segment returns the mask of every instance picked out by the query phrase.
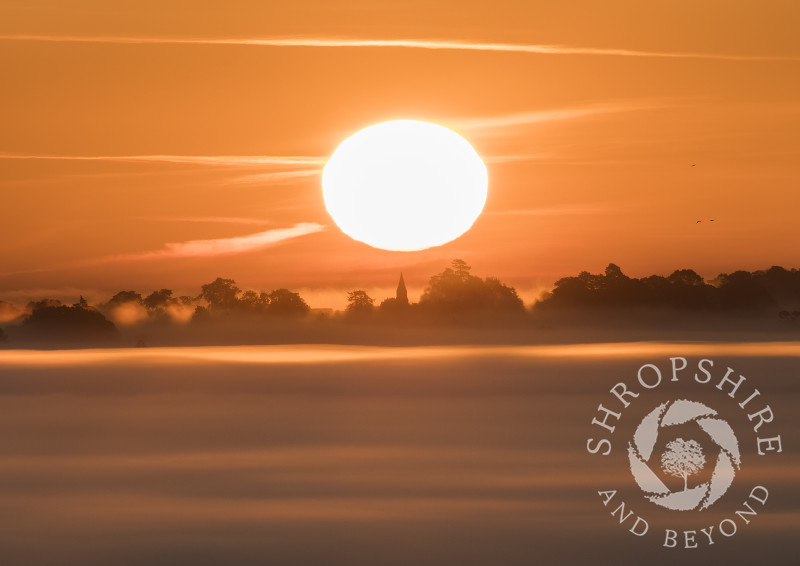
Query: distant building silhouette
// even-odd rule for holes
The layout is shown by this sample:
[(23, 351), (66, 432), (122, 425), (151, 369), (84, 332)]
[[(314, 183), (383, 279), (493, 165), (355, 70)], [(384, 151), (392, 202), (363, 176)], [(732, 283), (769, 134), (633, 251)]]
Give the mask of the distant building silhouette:
[(409, 303), (407, 291), (402, 272), (401, 272), (399, 281), (396, 293), (396, 300), (399, 305), (407, 306)]

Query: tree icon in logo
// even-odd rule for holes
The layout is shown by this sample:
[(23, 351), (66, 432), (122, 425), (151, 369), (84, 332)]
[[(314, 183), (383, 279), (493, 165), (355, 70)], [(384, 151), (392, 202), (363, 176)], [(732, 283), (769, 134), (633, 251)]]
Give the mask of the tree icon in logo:
[[(660, 405), (643, 418), (634, 433), (632, 441), (627, 447), (631, 471), (637, 484), (647, 495), (647, 499), (656, 504), (672, 510), (685, 510), (706, 509), (724, 495), (730, 486), (741, 463), (738, 441), (730, 425), (724, 419), (716, 418), (717, 412), (702, 403), (688, 400), (678, 400)], [(668, 443), (661, 459), (663, 469), (666, 473), (684, 478), (684, 490), (672, 492), (649, 466), (660, 431), (672, 427), (696, 422), (699, 434), (706, 433), (719, 449), (711, 480), (690, 488), (688, 484), (688, 477), (702, 470), (706, 461), (700, 444), (693, 440), (686, 441), (680, 438)]]
[(667, 473), (674, 476), (683, 478), (684, 482), (684, 491), (688, 490), (688, 476), (697, 473), (705, 466), (706, 460), (701, 448), (700, 444), (693, 440), (686, 441), (679, 437), (677, 440), (669, 442), (666, 446), (667, 450), (662, 456), (661, 461), (663, 470)]

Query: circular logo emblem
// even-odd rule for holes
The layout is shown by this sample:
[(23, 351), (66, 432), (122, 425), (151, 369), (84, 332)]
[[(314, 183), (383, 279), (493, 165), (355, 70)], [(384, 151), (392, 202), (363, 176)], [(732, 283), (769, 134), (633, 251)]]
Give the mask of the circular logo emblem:
[[(738, 441), (730, 425), (724, 420), (716, 417), (716, 411), (701, 403), (688, 400), (677, 400), (661, 404), (642, 419), (628, 445), (628, 453), (631, 471), (637, 483), (651, 502), (672, 510), (703, 510), (715, 503), (728, 490), (741, 463)], [(670, 427), (693, 424), (697, 425), (697, 433), (705, 432), (718, 450), (718, 454), (709, 454), (710, 458), (715, 460), (713, 472), (709, 481), (690, 487), (690, 478), (705, 468), (707, 462), (703, 447), (696, 440), (679, 438), (667, 442), (662, 453), (657, 456), (654, 452), (660, 435), (668, 433)], [(670, 490), (654, 470), (659, 468), (663, 473), (683, 479), (683, 490)]]

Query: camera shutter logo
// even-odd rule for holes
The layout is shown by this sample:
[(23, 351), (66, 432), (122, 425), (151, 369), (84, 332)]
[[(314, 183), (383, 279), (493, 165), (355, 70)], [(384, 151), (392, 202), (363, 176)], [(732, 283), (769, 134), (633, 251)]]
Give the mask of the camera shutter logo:
[[(638, 426), (628, 447), (628, 453), (631, 471), (637, 484), (647, 495), (647, 499), (658, 505), (673, 510), (702, 510), (711, 506), (728, 490), (741, 463), (738, 441), (730, 425), (724, 420), (717, 417), (717, 412), (702, 403), (688, 400), (678, 400), (662, 404), (646, 415)], [(693, 440), (686, 441), (680, 438), (667, 444), (667, 450), (659, 459), (653, 452), (660, 433), (670, 427), (695, 422), (701, 431), (705, 432), (719, 449), (711, 480), (688, 489), (688, 476), (700, 470), (705, 464), (705, 456), (699, 444)], [(684, 478), (684, 491), (671, 491), (652, 469), (660, 463), (663, 467), (663, 471)]]

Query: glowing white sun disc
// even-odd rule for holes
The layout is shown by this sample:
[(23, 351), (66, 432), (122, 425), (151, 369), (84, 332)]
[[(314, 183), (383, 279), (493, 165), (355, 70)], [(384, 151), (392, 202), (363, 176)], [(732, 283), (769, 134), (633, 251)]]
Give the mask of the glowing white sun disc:
[(480, 214), (486, 200), (488, 180), (486, 167), (471, 145), (457, 133), (437, 124), (410, 120), (386, 121), (363, 129), (342, 142), (325, 165), (322, 178), (324, 200), (327, 209), (340, 229), (352, 238), (377, 248), (399, 251), (419, 250), (444, 244), (458, 237), (468, 230)]

